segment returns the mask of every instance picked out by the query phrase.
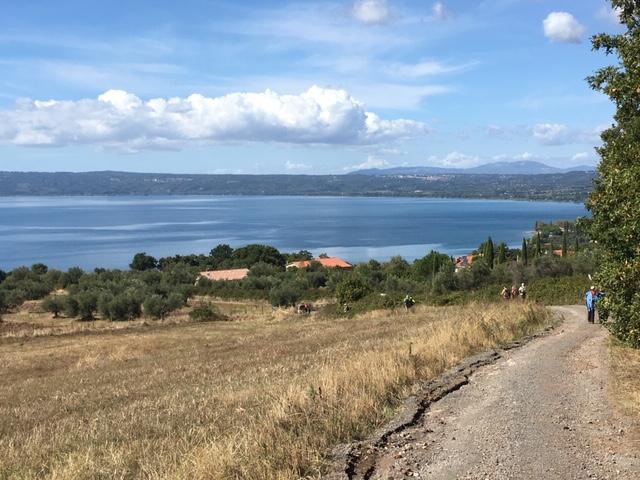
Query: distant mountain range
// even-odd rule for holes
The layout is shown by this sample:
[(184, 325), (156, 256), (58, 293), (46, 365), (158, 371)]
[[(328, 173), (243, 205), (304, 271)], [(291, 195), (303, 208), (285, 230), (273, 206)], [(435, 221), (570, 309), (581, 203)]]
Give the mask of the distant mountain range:
[(557, 174), (572, 172), (592, 172), (596, 170), (594, 166), (581, 165), (567, 168), (559, 168), (550, 166), (540, 162), (532, 161), (503, 162), (505, 161), (484, 164), (476, 167), (468, 168), (419, 167), (397, 167), (382, 169), (377, 168), (357, 170), (349, 173), (349, 175), (394, 176), (421, 176), (451, 174), (493, 174), (516, 175)]

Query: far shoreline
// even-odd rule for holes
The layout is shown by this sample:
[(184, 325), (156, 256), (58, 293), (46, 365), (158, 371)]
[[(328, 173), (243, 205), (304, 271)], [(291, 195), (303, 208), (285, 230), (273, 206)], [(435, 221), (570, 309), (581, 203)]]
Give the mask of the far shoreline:
[(235, 197), (242, 198), (351, 198), (374, 199), (386, 198), (409, 199), (479, 201), (505, 201), (539, 203), (556, 203), (580, 205), (586, 206), (586, 199), (582, 201), (576, 201), (556, 199), (540, 199), (520, 197), (512, 197), (508, 198), (500, 197), (466, 197), (454, 196), (448, 197), (444, 196), (414, 195), (360, 195), (356, 194), (352, 195), (345, 194), (341, 195), (321, 194), (317, 195), (307, 194), (227, 194), (150, 194), (53, 194), (34, 195), (32, 194), (20, 195), (8, 194), (0, 193), (0, 199), (17, 198), (31, 198), (35, 199), (52, 198), (161, 198), (183, 197), (205, 198), (218, 197), (231, 198)]

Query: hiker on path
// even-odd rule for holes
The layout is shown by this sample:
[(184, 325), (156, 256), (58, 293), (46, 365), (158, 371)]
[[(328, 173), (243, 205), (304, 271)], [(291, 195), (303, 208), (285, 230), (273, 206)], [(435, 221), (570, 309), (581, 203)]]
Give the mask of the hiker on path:
[(415, 303), (414, 299), (408, 294), (407, 294), (404, 299), (403, 302), (406, 310), (408, 311)]
[(591, 288), (587, 291), (586, 296), (587, 317), (588, 323), (595, 323), (596, 303), (598, 299), (598, 293), (595, 286), (591, 286)]
[(524, 301), (526, 298), (527, 290), (525, 284), (526, 283), (522, 283), (518, 290), (519, 295)]
[(503, 286), (503, 288), (501, 292), (501, 297), (505, 300), (509, 300), (511, 296), (511, 290), (510, 290), (505, 286)]

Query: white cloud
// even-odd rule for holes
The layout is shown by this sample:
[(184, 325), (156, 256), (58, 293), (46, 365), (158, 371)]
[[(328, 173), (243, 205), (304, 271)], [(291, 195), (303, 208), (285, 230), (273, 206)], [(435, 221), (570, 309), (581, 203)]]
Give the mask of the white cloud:
[(433, 4), (432, 9), (432, 13), (434, 17), (440, 20), (444, 20), (448, 18), (449, 14), (444, 5), (442, 2), (438, 1)]
[(565, 143), (569, 140), (570, 134), (570, 130), (567, 125), (554, 123), (546, 123), (542, 124), (537, 124), (532, 127), (532, 133), (534, 138), (543, 144), (550, 145), (556, 145)]
[(529, 161), (533, 160), (537, 157), (535, 156), (529, 152), (524, 152), (521, 154), (516, 155), (512, 158), (516, 161)]
[(476, 166), (480, 163), (481, 159), (478, 155), (469, 155), (454, 151), (440, 157), (436, 156), (432, 156), (428, 158), (428, 163), (431, 165), (446, 167), (464, 168)]
[(145, 101), (130, 93), (119, 90), (109, 90), (95, 99), (85, 99), (74, 101), (58, 101), (20, 100), (12, 110), (0, 110), (0, 143), (33, 146), (93, 145), (127, 150), (181, 148), (189, 144), (232, 141), (261, 142), (275, 142), (299, 144), (377, 144), (426, 134), (430, 129), (423, 123), (404, 119), (386, 120), (365, 109), (364, 105), (344, 90), (328, 89), (313, 86), (299, 95), (280, 95), (270, 90), (260, 93), (233, 93), (218, 97), (207, 97), (200, 94), (193, 94), (185, 98), (156, 98)]
[(310, 168), (311, 168), (310, 165), (303, 163), (296, 163), (288, 160), (285, 164), (285, 168), (288, 170), (306, 170)]
[(577, 43), (581, 42), (582, 37), (587, 29), (574, 18), (570, 13), (564, 12), (552, 12), (543, 20), (543, 27), (545, 36), (555, 42), (572, 43)]
[(457, 73), (465, 71), (472, 67), (476, 63), (471, 63), (456, 65), (451, 65), (435, 61), (424, 61), (413, 64), (398, 64), (400, 63), (391, 64), (384, 69), (390, 74), (397, 77), (407, 77), (414, 78), (452, 73)]
[(374, 155), (368, 155), (367, 160), (362, 163), (350, 166), (344, 168), (345, 171), (358, 170), (377, 168), (385, 168), (390, 166), (389, 162), (381, 158)]
[(353, 6), (353, 13), (356, 19), (366, 24), (380, 24), (388, 22), (391, 18), (391, 12), (387, 4), (386, 0), (357, 0)]
[(533, 126), (530, 130), (534, 138), (544, 145), (559, 145), (577, 143), (592, 144), (596, 144), (600, 142), (600, 136), (602, 132), (606, 127), (602, 126), (598, 126), (594, 128), (582, 128), (570, 127), (564, 124), (550, 123), (541, 123)]
[(573, 155), (572, 160), (574, 162), (584, 162), (590, 160), (589, 155), (588, 153), (584, 152), (580, 152)]

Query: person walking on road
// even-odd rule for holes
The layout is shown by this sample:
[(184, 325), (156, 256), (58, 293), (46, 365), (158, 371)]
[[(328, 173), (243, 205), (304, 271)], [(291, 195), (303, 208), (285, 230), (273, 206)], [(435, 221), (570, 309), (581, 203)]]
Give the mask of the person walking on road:
[(595, 286), (591, 286), (591, 288), (587, 291), (586, 296), (587, 317), (588, 323), (595, 323), (596, 302), (598, 298), (598, 294), (596, 290)]
[(500, 295), (505, 300), (509, 300), (511, 296), (511, 290), (509, 289), (505, 286), (504, 285)]
[(520, 298), (523, 300), (527, 299), (526, 298), (527, 290), (525, 284), (526, 283), (522, 283), (518, 290)]
[(414, 299), (408, 294), (407, 294), (404, 299), (403, 302), (406, 311), (408, 311), (412, 308), (415, 303)]

